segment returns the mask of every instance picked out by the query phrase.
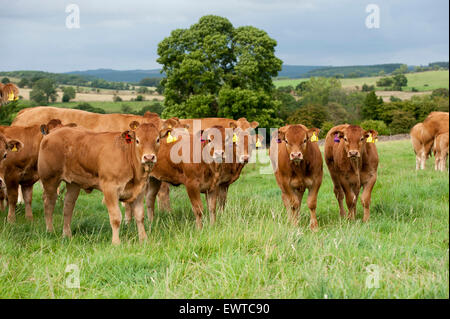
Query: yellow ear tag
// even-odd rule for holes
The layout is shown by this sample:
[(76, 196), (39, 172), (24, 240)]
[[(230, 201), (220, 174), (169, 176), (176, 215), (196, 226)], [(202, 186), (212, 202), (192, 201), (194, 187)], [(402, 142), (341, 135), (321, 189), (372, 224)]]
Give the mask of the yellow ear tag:
[(8, 97), (8, 101), (12, 101), (16, 100), (16, 99), (13, 92), (10, 92)]
[(11, 150), (13, 152), (17, 152), (17, 148), (15, 144)]
[(168, 135), (166, 141), (167, 143), (171, 143), (176, 141), (177, 139), (176, 137), (172, 137), (170, 132), (168, 132)]
[(374, 143), (374, 141), (372, 137), (372, 135), (373, 134), (369, 133), (369, 136), (366, 140), (366, 142), (370, 143)]
[(378, 142), (378, 138), (375, 138), (374, 140), (374, 144), (376, 142)]
[(233, 137), (232, 139), (233, 143), (237, 143), (239, 139), (238, 138), (236, 134), (234, 132)]
[(256, 144), (255, 142), (255, 147), (258, 148), (262, 146), (262, 145), (259, 139), (258, 138)]
[(311, 138), (311, 142), (317, 142), (319, 140), (318, 137), (317, 137), (315, 132), (313, 132), (313, 134)]

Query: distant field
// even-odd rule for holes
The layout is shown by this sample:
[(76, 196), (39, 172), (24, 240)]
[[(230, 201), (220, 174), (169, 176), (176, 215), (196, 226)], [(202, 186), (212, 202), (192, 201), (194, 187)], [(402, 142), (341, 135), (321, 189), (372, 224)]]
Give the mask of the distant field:
[[(443, 71), (429, 71), (425, 72), (413, 73), (406, 74), (408, 81), (408, 86), (403, 91), (410, 91), (413, 87), (420, 91), (428, 91), (433, 90), (439, 88), (449, 88), (449, 73), (448, 69)], [(364, 83), (368, 85), (375, 85), (377, 80), (382, 77), (363, 77), (361, 78), (341, 79), (342, 86), (348, 88), (357, 86), (361, 87)], [(281, 79), (279, 80), (275, 80), (274, 83), (276, 87), (292, 85), (294, 87), (300, 83), (309, 79)]]
[[(121, 112), (122, 105), (126, 105), (130, 107), (133, 111), (137, 111), (141, 109), (145, 106), (151, 105), (157, 102), (153, 101), (124, 101), (122, 102), (92, 101), (87, 102), (92, 106), (104, 109), (108, 113)], [(48, 105), (50, 106), (68, 108), (72, 108), (81, 103), (79, 102), (72, 102), (64, 103), (55, 103)]]

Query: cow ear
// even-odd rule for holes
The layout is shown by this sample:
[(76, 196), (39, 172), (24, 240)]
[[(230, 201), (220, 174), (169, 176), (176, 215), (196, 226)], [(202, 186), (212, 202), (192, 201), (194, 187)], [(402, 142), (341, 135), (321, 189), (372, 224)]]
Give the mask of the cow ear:
[(378, 132), (374, 130), (368, 130), (364, 132), (364, 137), (367, 138), (368, 138), (371, 134), (372, 138), (376, 138), (378, 136)]
[(49, 134), (49, 129), (47, 125), (46, 124), (42, 124), (40, 127), (40, 130), (43, 135), (45, 135)]
[(342, 131), (336, 131), (333, 133), (338, 135), (336, 136), (341, 139), (342, 138), (344, 137), (344, 132)]
[(167, 127), (160, 130), (160, 138), (163, 138), (169, 135), (169, 133), (171, 133), (173, 129), (171, 128), (173, 127)]
[(291, 125), (287, 125), (278, 129), (278, 138), (279, 140), (283, 140), (285, 139), (285, 135), (287, 131), (290, 126)]
[(140, 123), (136, 121), (132, 121), (129, 125), (129, 127), (134, 131), (138, 126), (139, 128)]
[(128, 131), (124, 131), (121, 135), (121, 139), (122, 138), (124, 139), (126, 143), (130, 144), (131, 142), (132, 144), (135, 139), (135, 133), (134, 131), (126, 130)]
[(229, 122), (229, 127), (233, 129), (236, 129), (237, 127), (236, 123), (233, 121), (231, 122)]
[(23, 148), (23, 143), (17, 140), (10, 140), (7, 142), (7, 146), (8, 150), (13, 151), (11, 152), (16, 152), (21, 151), (19, 150)]
[(320, 129), (316, 128), (312, 128), (307, 131), (307, 135), (308, 139), (311, 139), (313, 136), (314, 135), (318, 138), (320, 131)]
[(250, 123), (251, 128), (255, 129), (256, 128), (260, 125), (259, 124), (257, 121), (254, 121)]

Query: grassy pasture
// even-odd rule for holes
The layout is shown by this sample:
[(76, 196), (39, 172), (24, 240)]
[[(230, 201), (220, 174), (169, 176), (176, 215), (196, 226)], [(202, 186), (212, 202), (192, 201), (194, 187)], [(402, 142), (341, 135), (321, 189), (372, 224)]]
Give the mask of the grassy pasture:
[[(173, 213), (157, 212), (147, 244), (139, 244), (135, 224), (121, 227), (121, 246), (113, 248), (107, 210), (101, 203), (102, 193), (81, 194), (76, 205), (72, 223), (73, 239), (62, 239), (62, 200), (58, 201), (54, 216), (55, 234), (45, 233), (41, 187), (36, 183), (33, 199), (34, 223), (25, 221), (23, 207), (18, 208), (16, 225), (6, 224), (6, 212), (0, 213), (0, 298), (288, 298), (449, 298), (449, 177), (447, 173), (435, 172), (429, 159), (426, 171), (415, 172), (415, 158), (409, 141), (378, 142), (380, 161), (378, 180), (373, 191), (370, 222), (362, 224), (362, 208), (359, 202), (357, 221), (341, 220), (327, 168), (324, 166), (324, 180), (319, 193), (317, 213), (320, 231), (314, 234), (308, 229), (309, 215), (305, 195), (301, 211), (300, 227), (296, 228), (289, 224), (273, 174), (260, 174), (261, 164), (249, 164), (237, 182), (230, 187), (229, 200), (225, 211), (219, 214), (216, 225), (209, 225), (207, 212), (204, 217), (205, 225), (203, 231), (197, 231), (187, 195), (182, 187), (172, 189), (171, 197)], [(69, 264), (76, 264), (80, 270), (80, 289), (67, 288), (66, 283), (69, 273), (64, 272)], [(380, 271), (379, 288), (366, 288), (366, 282), (369, 274), (365, 268), (370, 265), (376, 265)]]
[[(430, 71), (406, 74), (408, 81), (408, 86), (402, 89), (405, 91), (411, 91), (412, 87), (416, 88), (419, 91), (428, 91), (440, 88), (449, 88), (449, 70), (442, 70), (440, 71)], [(376, 81), (382, 78), (378, 76), (376, 77), (370, 77), (352, 78), (340, 79), (343, 87), (352, 87), (359, 86), (360, 89), (364, 83), (368, 85), (376, 85)], [(278, 79), (280, 80), (273, 80), (276, 87), (292, 85), (294, 87), (301, 82), (308, 80), (309, 79)]]
[(122, 105), (130, 106), (133, 111), (137, 111), (141, 109), (145, 106), (152, 105), (158, 101), (146, 100), (148, 101), (126, 101), (118, 102), (100, 101), (78, 102), (72, 101), (74, 102), (65, 102), (53, 103), (49, 105), (53, 107), (72, 108), (82, 103), (87, 103), (94, 107), (102, 108), (108, 113), (120, 113)]

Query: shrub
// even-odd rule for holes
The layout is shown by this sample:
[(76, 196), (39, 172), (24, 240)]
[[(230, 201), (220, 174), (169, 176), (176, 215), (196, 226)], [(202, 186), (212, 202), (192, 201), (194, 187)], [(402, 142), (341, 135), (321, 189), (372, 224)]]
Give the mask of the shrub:
[(394, 134), (407, 133), (409, 132), (412, 127), (417, 122), (414, 116), (409, 112), (402, 110), (396, 110), (392, 112), (392, 121), (390, 125), (391, 132)]
[(431, 96), (434, 97), (443, 97), (448, 98), (449, 96), (449, 89), (445, 88), (439, 88), (434, 90), (433, 89)]
[(326, 122), (323, 122), (321, 127), (320, 129), (319, 138), (325, 138), (329, 130), (334, 127), (334, 125), (333, 123), (329, 121), (324, 121)]
[(106, 113), (104, 109), (96, 107), (94, 107), (88, 103), (84, 102), (85, 103), (81, 103), (74, 107), (74, 109), (77, 109), (86, 111), (95, 113), (99, 113), (104, 114)]
[(379, 135), (389, 135), (390, 133), (390, 131), (385, 123), (386, 122), (384, 122), (380, 120), (367, 120), (362, 122), (361, 122), (360, 126), (364, 129), (367, 130), (371, 129), (377, 131)]
[(137, 95), (137, 98), (136, 96), (135, 101), (144, 101), (145, 99), (143, 95)]
[(113, 101), (116, 102), (121, 102), (122, 100), (122, 98), (120, 96), (116, 95), (113, 96)]

